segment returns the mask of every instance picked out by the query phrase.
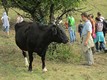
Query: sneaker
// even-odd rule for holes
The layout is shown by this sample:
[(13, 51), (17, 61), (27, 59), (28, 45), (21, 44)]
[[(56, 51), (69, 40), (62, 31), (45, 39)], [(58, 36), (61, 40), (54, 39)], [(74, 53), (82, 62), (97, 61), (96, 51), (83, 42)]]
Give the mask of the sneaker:
[(85, 64), (81, 64), (84, 66), (92, 66), (94, 64), (83, 63)]
[(100, 52), (100, 50), (96, 50), (96, 52)]

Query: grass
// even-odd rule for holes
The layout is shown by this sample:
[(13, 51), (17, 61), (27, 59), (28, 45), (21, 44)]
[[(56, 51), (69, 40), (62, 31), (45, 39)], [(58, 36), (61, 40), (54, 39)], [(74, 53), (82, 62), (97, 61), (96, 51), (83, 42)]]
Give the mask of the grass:
[[(95, 60), (95, 65), (93, 66), (86, 66), (80, 65), (85, 62), (84, 61), (83, 59), (78, 62), (72, 60), (77, 58), (73, 58), (73, 57), (77, 57), (75, 55), (72, 57), (72, 56), (73, 54), (79, 55), (79, 52), (81, 55), (81, 49), (77, 47), (78, 43), (78, 40), (73, 46), (69, 45), (68, 45), (71, 49), (72, 47), (72, 53), (74, 53), (70, 55), (72, 59), (70, 59), (71, 61), (66, 62), (59, 60), (50, 60), (50, 57), (47, 55), (46, 63), (48, 71), (49, 72), (44, 73), (42, 72), (41, 65), (41, 61), (39, 56), (35, 56), (34, 54), (33, 68), (33, 72), (28, 72), (28, 68), (24, 66), (24, 59), (19, 48), (15, 45), (14, 38), (14, 30), (10, 30), (10, 36), (8, 39), (3, 33), (0, 29), (0, 80), (36, 80), (34, 79), (39, 80), (105, 80), (107, 79), (106, 74), (107, 76), (107, 54), (102, 53), (93, 55)], [(59, 57), (60, 59), (60, 56), (56, 57), (58, 58)], [(52, 56), (56, 55), (56, 53)], [(59, 48), (61, 46), (60, 44)], [(77, 50), (75, 48), (76, 46)], [(66, 44), (65, 46), (67, 46)], [(48, 54), (50, 53), (46, 53)]]
[[(84, 3), (81, 3), (79, 8), (84, 8), (84, 7), (86, 8), (81, 11), (85, 12), (83, 11), (88, 11), (87, 13), (89, 14), (93, 14), (95, 19), (96, 15), (97, 17), (97, 12), (100, 12), (105, 19), (107, 19), (107, 11), (106, 13), (107, 7), (107, 1), (105, 0), (86, 0), (88, 1), (84, 1)], [(74, 13), (73, 15), (76, 20), (76, 24), (78, 24), (79, 20), (80, 22), (81, 16), (80, 17), (81, 13), (77, 12), (76, 14)], [(91, 10), (89, 11), (87, 10)]]
[[(107, 80), (107, 54), (103, 53), (94, 54), (95, 65), (93, 66), (86, 66), (82, 65), (85, 61), (82, 56), (82, 52), (80, 44), (80, 39), (78, 33), (77, 36), (77, 41), (72, 45), (67, 44), (65, 45), (62, 44), (57, 46), (57, 48), (56, 52), (52, 55), (51, 56), (50, 51), (47, 52), (46, 59), (46, 64), (48, 71), (49, 72), (44, 73), (42, 72), (41, 65), (41, 61), (39, 56), (35, 55), (34, 54), (33, 68), (33, 72), (28, 72), (28, 68), (24, 66), (24, 59), (19, 48), (16, 46), (14, 37), (15, 33), (14, 34), (14, 29), (12, 29), (10, 30), (10, 34), (9, 38), (4, 34), (1, 28), (0, 29), (0, 80)], [(99, 7), (102, 11), (101, 11), (105, 18), (107, 18), (107, 12), (104, 11), (107, 7), (105, 7), (107, 4), (106, 0), (88, 0), (90, 3), (97, 6), (98, 5)], [(10, 16), (12, 21), (10, 21), (15, 23), (16, 15), (16, 14), (14, 11), (10, 10), (9, 15)], [(96, 10), (93, 6), (89, 6), (92, 7), (94, 9), (90, 12), (88, 13), (94, 13), (96, 16), (97, 11), (99, 11), (97, 8)], [(75, 17), (78, 18), (77, 21), (80, 19), (80, 15), (78, 14), (79, 15)], [(0, 17), (2, 14), (3, 8), (2, 10), (1, 8), (0, 13)], [(10, 26), (13, 28), (14, 28), (14, 25)], [(90, 4), (87, 4), (88, 7)], [(89, 7), (87, 8), (88, 10), (89, 8)], [(99, 4), (95, 4), (96, 3), (97, 3)], [(23, 13), (22, 11), (21, 13)], [(102, 12), (103, 11), (105, 12)]]

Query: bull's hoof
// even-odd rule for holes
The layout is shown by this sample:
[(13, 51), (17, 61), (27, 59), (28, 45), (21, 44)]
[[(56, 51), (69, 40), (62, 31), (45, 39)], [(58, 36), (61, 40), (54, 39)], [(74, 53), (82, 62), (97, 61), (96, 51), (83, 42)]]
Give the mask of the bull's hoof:
[(28, 70), (30, 72), (34, 72), (32, 70)]
[(47, 68), (45, 68), (44, 67), (43, 72), (47, 72)]
[(29, 72), (32, 72), (32, 69), (28, 69)]

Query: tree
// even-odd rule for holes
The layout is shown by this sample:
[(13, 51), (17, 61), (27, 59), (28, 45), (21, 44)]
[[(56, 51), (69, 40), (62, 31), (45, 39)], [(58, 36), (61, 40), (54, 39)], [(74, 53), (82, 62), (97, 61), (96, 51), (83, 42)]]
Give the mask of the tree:
[(8, 0), (1, 0), (0, 3), (3, 7), (5, 11), (7, 14), (8, 16), (8, 13), (10, 5), (8, 4)]
[[(14, 8), (18, 8), (24, 11), (30, 15), (33, 20), (34, 21), (42, 23), (52, 22), (55, 17), (55, 15), (60, 16), (55, 18), (58, 19), (63, 16), (67, 12), (77, 10), (74, 8), (77, 8), (82, 1), (85, 1), (83, 0), (7, 0), (6, 5), (9, 6), (13, 7)], [(6, 0), (2, 0), (2, 1), (6, 1)], [(59, 15), (60, 14), (62, 15)]]

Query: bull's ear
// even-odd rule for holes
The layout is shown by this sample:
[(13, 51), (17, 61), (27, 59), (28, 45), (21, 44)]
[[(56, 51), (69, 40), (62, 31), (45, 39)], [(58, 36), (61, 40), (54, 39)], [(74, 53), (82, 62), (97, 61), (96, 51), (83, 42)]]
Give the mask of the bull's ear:
[(56, 35), (57, 33), (57, 29), (56, 25), (53, 25), (52, 27), (52, 31), (53, 35)]

